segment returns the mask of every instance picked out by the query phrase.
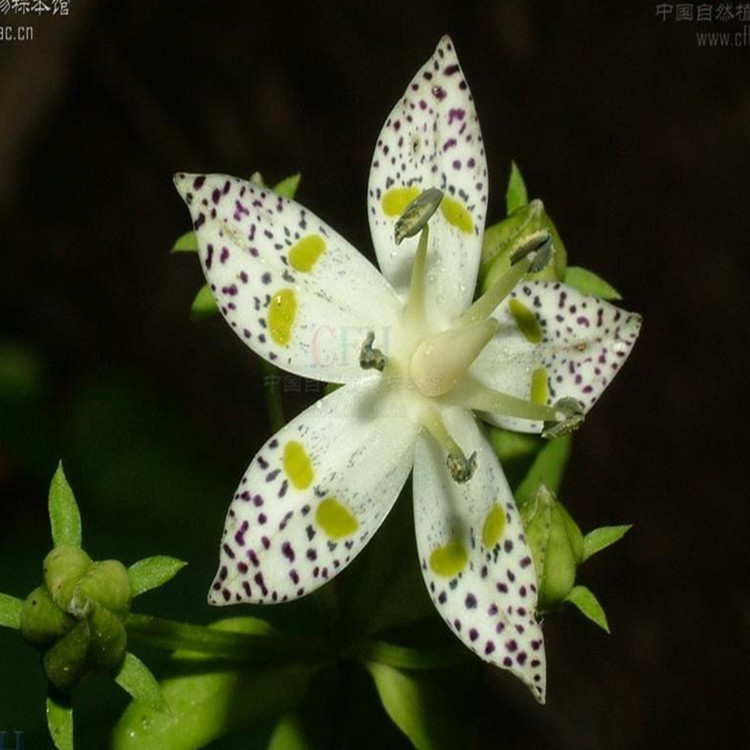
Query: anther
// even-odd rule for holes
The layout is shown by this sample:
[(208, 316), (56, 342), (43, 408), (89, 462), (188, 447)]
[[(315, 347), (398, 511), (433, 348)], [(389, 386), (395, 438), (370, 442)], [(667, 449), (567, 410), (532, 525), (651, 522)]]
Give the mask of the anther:
[(584, 408), (582, 403), (576, 399), (571, 397), (564, 397), (557, 401), (552, 408), (558, 412), (559, 419), (556, 421), (545, 421), (542, 433), (542, 437), (549, 439), (557, 438), (575, 431), (584, 421)]
[(448, 453), (446, 462), (451, 475), (452, 479), (458, 483), (464, 483), (471, 479), (477, 467), (476, 450), (468, 458), (462, 453)]
[(422, 414), (422, 424), (445, 451), (447, 455), (446, 463), (451, 475), (452, 479), (458, 483), (464, 483), (471, 479), (477, 467), (477, 455), (476, 451), (471, 454), (468, 459), (461, 448), (448, 431), (438, 411), (433, 407), (426, 407)]
[(369, 331), (360, 351), (360, 367), (365, 370), (370, 369), (375, 369), (381, 372), (384, 370), (387, 360), (384, 354), (380, 350), (373, 347), (375, 336), (374, 331)]
[(550, 232), (545, 229), (534, 232), (523, 238), (522, 243), (510, 254), (510, 265), (514, 266), (520, 261), (534, 253), (529, 266), (527, 273), (537, 273), (545, 268), (551, 260), (554, 248)]
[(403, 213), (396, 222), (394, 232), (396, 245), (400, 245), (404, 238), (416, 236), (426, 225), (439, 206), (443, 196), (443, 192), (436, 188), (429, 188), (423, 192), (407, 206)]

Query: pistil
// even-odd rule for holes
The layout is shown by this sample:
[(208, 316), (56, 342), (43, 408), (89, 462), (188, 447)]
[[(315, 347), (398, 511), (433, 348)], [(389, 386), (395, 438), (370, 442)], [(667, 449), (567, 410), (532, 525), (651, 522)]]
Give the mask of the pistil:
[(432, 397), (441, 396), (454, 388), (483, 349), (497, 331), (499, 324), (495, 319), (487, 319), (427, 336), (414, 351), (410, 361), (410, 374), (415, 385), (425, 396)]

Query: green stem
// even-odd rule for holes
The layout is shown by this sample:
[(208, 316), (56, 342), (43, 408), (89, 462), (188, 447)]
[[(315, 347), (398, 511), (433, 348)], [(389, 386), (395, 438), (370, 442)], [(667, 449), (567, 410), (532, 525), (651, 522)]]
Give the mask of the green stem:
[(284, 413), (280, 381), (279, 370), (271, 364), (265, 360), (261, 358), (261, 369), (263, 376), (263, 390), (269, 417), (270, 424), (273, 431), (276, 432), (282, 428), (286, 423)]
[(256, 664), (300, 662), (321, 662), (331, 657), (322, 638), (269, 634), (256, 634), (238, 633), (168, 620), (147, 615), (130, 613), (125, 622), (128, 640), (169, 650), (184, 650)]
[(463, 648), (455, 647), (424, 649), (419, 650), (390, 644), (382, 641), (370, 640), (364, 640), (351, 645), (346, 651), (347, 655), (360, 661), (372, 661), (403, 669), (432, 669), (450, 667), (465, 664), (473, 660), (470, 652)]

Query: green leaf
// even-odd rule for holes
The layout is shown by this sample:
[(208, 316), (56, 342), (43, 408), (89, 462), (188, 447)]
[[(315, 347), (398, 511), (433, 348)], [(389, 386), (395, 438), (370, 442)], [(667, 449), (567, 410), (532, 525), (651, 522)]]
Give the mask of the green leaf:
[(286, 198), (291, 199), (295, 197), (301, 177), (301, 173), (297, 173), (282, 180), (272, 188), (274, 192)]
[(200, 320), (212, 316), (218, 312), (218, 307), (208, 284), (205, 284), (197, 293), (191, 305), (190, 316), (192, 320)]
[[(170, 709), (170, 714), (161, 713), (136, 702), (130, 704), (114, 728), (112, 739), (112, 750), (189, 750), (204, 746), (256, 718), (281, 715), (295, 708), (305, 696), (310, 679), (317, 670), (317, 665), (289, 664), (270, 667), (240, 667), (230, 659), (212, 658), (193, 652), (176, 651), (171, 668), (173, 674), (161, 681), (161, 689)], [(268, 631), (268, 624), (253, 618), (232, 618), (212, 624), (211, 628), (221, 631), (250, 634)]]
[(622, 297), (618, 291), (607, 282), (590, 270), (580, 267), (574, 266), (570, 266), (566, 269), (564, 281), (567, 285), (575, 288), (584, 293), (591, 294), (606, 300), (621, 300)]
[(120, 668), (115, 676), (115, 682), (127, 692), (136, 700), (157, 712), (169, 713), (169, 706), (155, 677), (142, 661), (128, 651)]
[(73, 733), (73, 709), (68, 699), (57, 694), (50, 693), (47, 698), (46, 705), (47, 724), (51, 738), (57, 750), (73, 750), (74, 746)]
[(567, 596), (566, 601), (577, 607), (580, 612), (597, 625), (608, 633), (610, 632), (606, 616), (602, 607), (592, 592), (587, 588), (583, 586), (575, 586)]
[(536, 458), (526, 476), (519, 486), (515, 493), (517, 503), (521, 506), (533, 498), (540, 484), (544, 484), (553, 494), (557, 494), (561, 483), (571, 450), (572, 440), (570, 436), (565, 436), (548, 441)]
[(384, 664), (370, 662), (365, 665), (372, 677), (384, 708), (392, 720), (409, 739), (417, 750), (428, 750), (453, 749), (470, 744), (464, 731), (454, 716), (450, 703), (435, 684), (431, 675), (422, 675), (408, 674)]
[(281, 718), (277, 724), (272, 734), (268, 745), (267, 750), (310, 750), (313, 746), (307, 737), (302, 723), (296, 714), (292, 713), (288, 713)]
[(514, 160), (511, 164), (511, 170), (508, 184), (506, 192), (506, 213), (509, 215), (528, 203), (528, 196), (526, 187), (523, 178), (519, 169)]
[(194, 231), (189, 231), (178, 238), (171, 251), (172, 253), (187, 252), (198, 252), (198, 244), (197, 237)]
[(170, 556), (153, 556), (141, 560), (128, 567), (128, 574), (134, 597), (165, 584), (173, 578), (187, 563)]
[(583, 541), (583, 553), (582, 562), (620, 540), (632, 527), (632, 525), (618, 525), (616, 526), (608, 526), (595, 529), (585, 535)]
[(24, 604), (22, 600), (9, 595), (0, 593), (0, 626), (15, 629), (20, 629), (21, 625), (21, 614)]
[(81, 517), (74, 495), (64, 473), (62, 462), (60, 462), (51, 482), (49, 493), (49, 512), (53, 542), (55, 547), (65, 545), (80, 547), (82, 538)]

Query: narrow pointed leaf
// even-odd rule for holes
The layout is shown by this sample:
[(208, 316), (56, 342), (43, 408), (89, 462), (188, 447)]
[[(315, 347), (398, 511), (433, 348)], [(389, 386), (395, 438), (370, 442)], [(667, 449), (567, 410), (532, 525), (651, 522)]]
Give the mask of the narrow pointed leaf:
[(23, 601), (15, 597), (5, 594), (0, 593), (0, 626), (9, 628), (18, 629), (21, 627), (21, 614), (23, 606)]
[(74, 723), (72, 706), (67, 699), (61, 696), (51, 694), (47, 697), (46, 706), (47, 724), (51, 738), (57, 750), (74, 750), (73, 732)]
[(527, 190), (523, 178), (519, 169), (515, 162), (512, 162), (510, 175), (506, 193), (506, 209), (507, 215), (513, 214), (516, 210), (528, 203), (528, 199)]
[(610, 632), (605, 612), (593, 593), (587, 588), (583, 586), (575, 586), (571, 591), (565, 600), (574, 605), (580, 612), (597, 625), (608, 633)]
[(274, 192), (283, 197), (290, 199), (294, 198), (298, 188), (301, 177), (301, 173), (297, 173), (282, 180), (273, 187)]
[(204, 284), (200, 289), (196, 295), (191, 305), (190, 316), (193, 320), (198, 320), (212, 316), (218, 312), (218, 307), (208, 284)]
[(366, 666), (374, 681), (383, 706), (392, 720), (409, 739), (417, 750), (431, 750), (450, 749), (467, 746), (466, 738), (446, 698), (435, 684), (433, 678), (429, 675), (424, 676), (405, 673), (397, 669), (380, 663), (370, 662)]
[(583, 541), (583, 553), (582, 562), (620, 540), (632, 527), (632, 525), (618, 525), (614, 526), (601, 527), (593, 530), (585, 535)]
[(273, 732), (270, 739), (267, 750), (307, 750), (313, 747), (306, 734), (303, 724), (294, 712), (285, 715), (280, 719)]
[(569, 266), (566, 271), (565, 278), (565, 282), (568, 286), (572, 286), (582, 292), (593, 295), (606, 300), (621, 300), (622, 296), (615, 288), (596, 274), (589, 270), (581, 267), (573, 266)]
[[(232, 660), (211, 658), (193, 652), (177, 651), (172, 664), (173, 674), (162, 681), (161, 686), (171, 713), (162, 713), (134, 702), (125, 711), (113, 731), (111, 747), (115, 750), (192, 750), (206, 745), (257, 718), (281, 715), (295, 708), (305, 696), (310, 679), (317, 670), (316, 666), (290, 664), (271, 667), (240, 667)], [(253, 618), (232, 618), (213, 624), (212, 628), (222, 631), (254, 634), (265, 625)]]
[(51, 482), (49, 493), (49, 512), (53, 542), (55, 547), (65, 545), (80, 547), (82, 536), (81, 516), (72, 490), (65, 477), (62, 462), (60, 462)]
[(161, 586), (171, 580), (187, 563), (170, 556), (153, 556), (139, 561), (129, 567), (128, 574), (134, 597)]
[(132, 696), (135, 700), (139, 701), (155, 711), (169, 713), (169, 708), (158, 682), (149, 669), (132, 653), (128, 652), (115, 678), (116, 683)]
[(535, 460), (526, 476), (519, 486), (515, 494), (517, 503), (521, 506), (534, 496), (539, 485), (543, 484), (554, 494), (558, 493), (571, 450), (572, 440), (570, 436), (566, 436), (548, 441)]
[(171, 251), (172, 253), (185, 252), (198, 252), (198, 245), (196, 236), (194, 231), (189, 231), (177, 239)]

